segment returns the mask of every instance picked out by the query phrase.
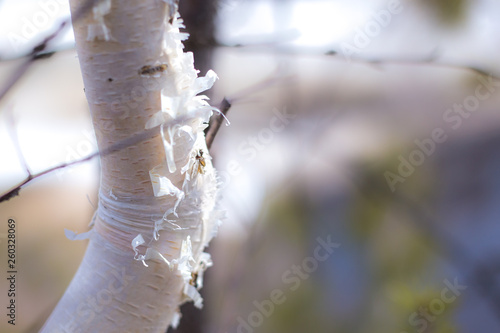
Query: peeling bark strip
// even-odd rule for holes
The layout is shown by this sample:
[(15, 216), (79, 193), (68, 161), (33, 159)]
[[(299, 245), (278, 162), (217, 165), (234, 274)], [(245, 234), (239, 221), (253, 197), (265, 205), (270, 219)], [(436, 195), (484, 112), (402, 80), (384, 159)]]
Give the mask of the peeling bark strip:
[[(202, 307), (202, 299), (198, 291), (203, 286), (203, 271), (212, 264), (209, 254), (203, 252), (220, 223), (221, 212), (216, 209), (217, 191), (216, 177), (205, 142), (204, 130), (214, 109), (206, 102), (207, 98), (198, 94), (210, 88), (218, 77), (210, 70), (205, 77), (197, 77), (191, 53), (184, 53), (182, 42), (188, 35), (179, 31), (183, 26), (177, 12), (177, 2), (170, 0), (102, 0), (84, 17), (74, 23), (75, 38), (87, 97), (100, 151), (104, 151), (114, 144), (151, 128), (161, 128), (154, 137), (101, 157), (101, 181), (98, 208), (94, 217), (89, 245), (82, 263), (66, 292), (41, 332), (164, 332), (169, 325), (176, 326), (180, 318), (179, 305), (192, 299), (197, 307)], [(87, 0), (71, 0), (71, 9), (74, 14)], [(84, 236), (68, 233), (72, 238), (80, 239)]]

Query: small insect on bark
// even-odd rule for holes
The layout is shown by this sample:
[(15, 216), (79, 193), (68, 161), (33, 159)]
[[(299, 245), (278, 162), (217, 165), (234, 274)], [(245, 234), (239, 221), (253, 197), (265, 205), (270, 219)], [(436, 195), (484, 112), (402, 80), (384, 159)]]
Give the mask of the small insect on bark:
[(204, 174), (204, 168), (206, 165), (205, 159), (203, 156), (203, 150), (200, 149), (197, 154), (196, 159), (198, 162), (198, 171), (200, 174)]
[(167, 70), (167, 64), (160, 64), (162, 65), (155, 66), (151, 66), (147, 65), (142, 67), (138, 71), (140, 75), (152, 75), (154, 74), (163, 72)]
[(198, 287), (197, 282), (198, 277), (198, 273), (192, 272), (191, 275), (191, 281), (190, 279), (189, 284), (197, 288)]

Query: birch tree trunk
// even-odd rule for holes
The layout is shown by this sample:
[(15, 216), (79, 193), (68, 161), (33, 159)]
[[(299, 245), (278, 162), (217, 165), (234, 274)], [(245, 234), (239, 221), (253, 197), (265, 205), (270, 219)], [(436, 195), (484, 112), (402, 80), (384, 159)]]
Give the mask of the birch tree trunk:
[[(201, 308), (202, 300), (197, 290), (201, 288), (203, 270), (211, 265), (210, 256), (202, 251), (215, 233), (219, 222), (220, 213), (216, 208), (217, 190), (215, 172), (210, 162), (203, 132), (213, 110), (199, 93), (211, 87), (217, 76), (210, 70), (205, 77), (198, 77), (193, 65), (192, 53), (183, 53), (181, 40), (187, 38), (186, 34), (178, 32), (183, 23), (178, 17), (176, 3), (166, 0), (103, 0), (81, 18), (73, 23), (79, 60), (98, 145), (101, 152), (112, 145), (151, 128), (158, 128), (157, 135), (150, 139), (101, 157), (101, 179), (98, 208), (94, 217), (89, 244), (83, 260), (69, 287), (41, 331), (48, 332), (162, 332), (179, 321), (178, 306), (189, 299)], [(73, 15), (87, 0), (70, 0)]]

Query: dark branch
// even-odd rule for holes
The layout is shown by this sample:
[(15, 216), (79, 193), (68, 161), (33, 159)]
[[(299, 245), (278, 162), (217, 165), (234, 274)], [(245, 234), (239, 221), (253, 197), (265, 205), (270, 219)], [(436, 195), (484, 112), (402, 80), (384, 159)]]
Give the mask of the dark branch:
[(210, 123), (205, 132), (206, 138), (207, 148), (210, 150), (211, 147), (216, 135), (219, 130), (221, 125), (225, 118), (224, 118), (231, 107), (231, 103), (229, 102), (227, 98), (224, 98), (220, 104), (219, 109), (221, 113), (214, 115)]
[(27, 183), (27, 181), (24, 181), (16, 187), (11, 190), (5, 194), (0, 197), (0, 203), (4, 201), (7, 201), (19, 195), (20, 190), (23, 185)]
[(30, 174), (22, 181), (6, 193), (0, 196), (0, 203), (9, 200), (14, 197), (19, 195), (21, 188), (32, 180), (54, 171), (78, 164), (91, 160), (98, 156), (105, 156), (141, 142), (152, 138), (159, 133), (160, 126), (147, 130), (110, 146), (104, 149), (100, 152), (96, 152), (84, 158), (67, 163), (64, 163), (35, 174)]
[(250, 96), (275, 84), (279, 81), (285, 79), (290, 79), (294, 77), (289, 76), (285, 76), (280, 74), (280, 70), (279, 68), (267, 78), (234, 94), (231, 97), (223, 99), (219, 106), (220, 113), (214, 116), (210, 121), (209, 125), (205, 131), (207, 146), (208, 149), (210, 149), (215, 137), (218, 132), (223, 121), (227, 113), (231, 107), (234, 102), (241, 102)]

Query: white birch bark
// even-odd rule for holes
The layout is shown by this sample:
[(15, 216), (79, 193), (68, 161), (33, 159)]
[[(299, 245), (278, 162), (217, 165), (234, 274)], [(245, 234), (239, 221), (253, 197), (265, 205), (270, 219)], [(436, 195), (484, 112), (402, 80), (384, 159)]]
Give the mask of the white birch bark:
[[(215, 172), (210, 162), (203, 132), (213, 109), (197, 94), (211, 87), (216, 78), (215, 73), (209, 72), (207, 76), (198, 78), (193, 66), (192, 54), (183, 52), (181, 41), (187, 35), (178, 31), (182, 21), (178, 18), (176, 5), (172, 1), (152, 0), (103, 0), (81, 19), (74, 23), (77, 51), (82, 71), (86, 93), (100, 150), (147, 129), (160, 126), (161, 130), (154, 138), (101, 157), (101, 180), (98, 209), (95, 214), (88, 247), (81, 265), (67, 290), (41, 331), (51, 332), (164, 332), (169, 325), (175, 325), (179, 320), (178, 306), (188, 300), (193, 300), (196, 306), (201, 307), (202, 301), (197, 289), (201, 287), (203, 270), (211, 265), (210, 258), (203, 250), (215, 233), (221, 213), (215, 209), (217, 192)], [(71, 8), (73, 13), (87, 0), (71, 0)]]

